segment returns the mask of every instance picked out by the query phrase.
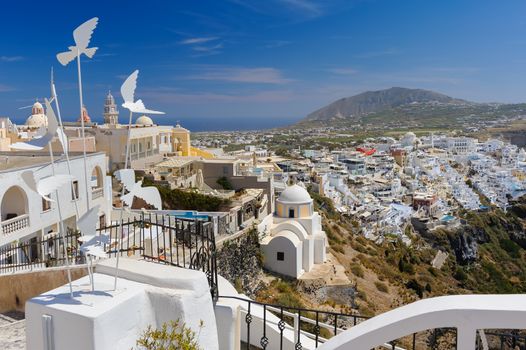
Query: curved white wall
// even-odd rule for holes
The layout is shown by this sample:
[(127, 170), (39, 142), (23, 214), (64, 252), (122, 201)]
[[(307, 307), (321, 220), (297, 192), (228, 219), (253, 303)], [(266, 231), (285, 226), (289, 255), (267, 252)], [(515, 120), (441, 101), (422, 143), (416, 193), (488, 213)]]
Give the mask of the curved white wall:
[(448, 296), (425, 299), (393, 310), (377, 316), (359, 324), (331, 339), (318, 349), (325, 350), (371, 349), (393, 340), (415, 333), (431, 329), (453, 327), (458, 329), (458, 350), (471, 350), (475, 348), (476, 333), (477, 329), (526, 329), (526, 295), (462, 295), (458, 296)]

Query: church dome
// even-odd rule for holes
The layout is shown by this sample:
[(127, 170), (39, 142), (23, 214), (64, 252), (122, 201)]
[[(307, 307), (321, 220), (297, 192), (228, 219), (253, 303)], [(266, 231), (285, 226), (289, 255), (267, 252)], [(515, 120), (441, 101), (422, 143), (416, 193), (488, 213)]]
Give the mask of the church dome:
[(44, 110), (43, 105), (39, 102), (37, 100), (32, 107), (32, 115), (43, 114), (44, 114)]
[(84, 106), (83, 105), (81, 118), (79, 117), (77, 121), (78, 122), (80, 123), (83, 120), (84, 123), (91, 123), (91, 119), (89, 115), (86, 107)]
[(37, 128), (45, 126), (47, 126), (47, 118), (45, 114), (44, 113), (44, 109), (41, 103), (37, 101), (32, 107), (32, 115), (28, 117), (25, 123), (25, 125), (29, 126), (30, 127)]
[(149, 117), (145, 115), (144, 115), (137, 118), (136, 123), (137, 125), (150, 126), (154, 124), (152, 119)]
[(296, 204), (311, 203), (312, 199), (306, 189), (296, 184), (287, 187), (279, 196), (278, 201), (282, 203), (292, 204)]
[(38, 128), (40, 127), (47, 126), (47, 117), (43, 114), (35, 114), (37, 115), (32, 115), (28, 117), (25, 124), (30, 127), (34, 127)]

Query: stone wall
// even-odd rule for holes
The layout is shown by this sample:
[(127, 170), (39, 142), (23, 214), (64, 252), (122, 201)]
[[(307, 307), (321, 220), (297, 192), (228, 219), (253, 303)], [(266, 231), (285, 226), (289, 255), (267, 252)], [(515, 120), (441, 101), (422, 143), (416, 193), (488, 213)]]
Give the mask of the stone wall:
[(259, 238), (256, 229), (251, 229), (243, 235), (236, 239), (230, 240), (224, 243), (217, 253), (217, 259), (218, 273), (235, 286), (237, 290), (251, 297), (262, 287), (261, 280), (263, 270), (262, 269), (263, 262), (259, 244)]
[[(65, 267), (56, 267), (30, 272), (22, 272), (4, 275), (0, 275), (0, 312), (13, 311), (13, 310), (24, 311), (26, 301), (47, 291), (54, 289), (67, 283), (67, 273)], [(71, 267), (72, 281), (87, 275), (87, 270), (85, 265)]]

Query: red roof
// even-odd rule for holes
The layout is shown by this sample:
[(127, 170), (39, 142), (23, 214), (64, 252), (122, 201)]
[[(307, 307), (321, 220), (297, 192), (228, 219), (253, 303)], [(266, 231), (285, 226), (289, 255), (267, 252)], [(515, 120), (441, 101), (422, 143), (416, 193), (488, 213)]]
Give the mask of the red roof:
[(369, 156), (375, 153), (376, 151), (377, 150), (373, 148), (371, 149), (364, 148), (360, 147), (357, 147), (356, 149), (357, 151), (362, 153), (367, 156)]

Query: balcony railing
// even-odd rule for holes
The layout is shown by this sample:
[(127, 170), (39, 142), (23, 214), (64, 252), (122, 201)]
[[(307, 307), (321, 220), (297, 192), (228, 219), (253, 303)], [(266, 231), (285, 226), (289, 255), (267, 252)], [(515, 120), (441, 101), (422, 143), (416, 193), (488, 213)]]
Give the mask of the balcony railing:
[(103, 196), (104, 192), (104, 190), (101, 186), (100, 188), (92, 188), (92, 199), (94, 200)]
[(1, 224), (2, 234), (5, 236), (9, 235), (13, 233), (21, 230), (29, 226), (29, 218), (28, 214), (24, 214), (19, 216), (18, 216), (8, 220), (2, 221)]

